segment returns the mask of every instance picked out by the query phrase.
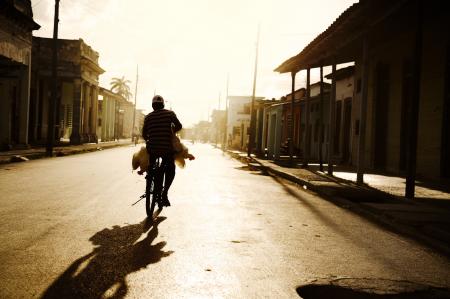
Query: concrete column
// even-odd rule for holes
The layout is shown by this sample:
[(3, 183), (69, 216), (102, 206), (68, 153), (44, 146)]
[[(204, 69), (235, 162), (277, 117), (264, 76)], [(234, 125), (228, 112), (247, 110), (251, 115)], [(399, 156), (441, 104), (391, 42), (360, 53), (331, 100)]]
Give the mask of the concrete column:
[(336, 64), (334, 59), (332, 67), (332, 84), (330, 96), (330, 102), (329, 106), (330, 114), (329, 119), (328, 146), (328, 174), (331, 175), (333, 174), (333, 153), (334, 135), (335, 117), (335, 113), (336, 91), (336, 81), (335, 77), (336, 69)]
[(38, 141), (39, 116), (39, 112), (40, 102), (41, 100), (39, 96), (40, 92), (40, 88), (39, 79), (38, 75), (36, 73), (36, 78), (32, 81), (30, 85), (34, 85), (34, 101), (30, 99), (30, 114), (31, 130), (29, 133), (29, 143)]
[(106, 97), (108, 110), (107, 111), (107, 126), (106, 137), (108, 141), (114, 138), (114, 124), (115, 120), (114, 107), (114, 101), (108, 97)]
[(319, 160), (319, 170), (323, 172), (323, 137), (324, 133), (323, 126), (324, 126), (323, 117), (324, 96), (323, 79), (323, 66), (321, 66), (320, 69), (320, 107), (319, 134), (319, 150), (318, 154)]
[(89, 114), (91, 97), (90, 88), (90, 84), (87, 82), (85, 82), (84, 87), (83, 107), (84, 109), (83, 114), (83, 131), (82, 129), (83, 137), (83, 143), (88, 142), (89, 142), (89, 137), (90, 127), (89, 129), (90, 123), (90, 119)]
[(311, 147), (310, 140), (310, 131), (309, 127), (310, 113), (310, 105), (309, 107), (310, 101), (310, 68), (308, 68), (307, 71), (306, 93), (305, 114), (305, 139), (303, 145), (304, 145), (303, 150), (303, 167), (308, 167), (308, 163), (310, 148)]
[(100, 128), (98, 136), (102, 141), (105, 141), (106, 139), (106, 135), (108, 131), (109, 126), (108, 124), (109, 108), (108, 103), (105, 96), (103, 96), (102, 107), (102, 125)]
[(109, 141), (113, 136), (113, 132), (114, 118), (113, 102), (109, 97), (105, 96), (104, 95), (104, 99), (106, 106), (105, 116), (106, 120), (103, 121), (102, 126), (105, 126), (105, 139)]
[(114, 140), (115, 135), (114, 134), (116, 126), (116, 101), (112, 98), (108, 98), (109, 106), (110, 107), (109, 114), (110, 112), (109, 121), (109, 132), (108, 139), (110, 140)]
[(0, 82), (0, 149), (7, 149), (10, 142), (10, 126), (11, 122), (10, 121), (11, 117), (10, 113), (11, 109), (11, 99), (9, 94), (10, 86), (10, 81), (3, 78)]
[(90, 116), (89, 123), (89, 129), (90, 139), (92, 143), (92, 136), (96, 134), (96, 130), (97, 124), (95, 120), (96, 120), (95, 110), (98, 101), (96, 100), (95, 95), (95, 86), (91, 85), (89, 89), (90, 91), (91, 98), (90, 99), (90, 109), (89, 118)]
[(421, 88), (422, 57), (423, 37), (423, 1), (417, 0), (416, 8), (415, 29), (415, 36), (413, 52), (413, 59), (414, 63), (413, 68), (413, 87), (411, 103), (408, 115), (408, 124), (409, 128), (408, 133), (408, 138), (406, 156), (407, 163), (406, 168), (407, 173), (406, 178), (405, 197), (409, 199), (414, 199), (415, 195), (415, 181), (416, 175), (417, 153), (418, 127), (419, 107)]
[(119, 121), (118, 110), (119, 110), (117, 101), (118, 100), (114, 99), (114, 142), (117, 138), (118, 140), (119, 132)]
[(91, 103), (90, 101), (91, 106), (90, 135), (90, 142), (98, 142), (97, 130), (98, 124), (98, 87), (94, 85), (92, 85), (90, 90), (91, 92)]
[(81, 140), (82, 124), (82, 91), (83, 87), (82, 80), (76, 78), (73, 82), (73, 103), (72, 126), (72, 132), (70, 138), (70, 144), (79, 144), (83, 141)]
[(48, 122), (50, 105), (49, 86), (49, 81), (46, 79), (42, 79), (42, 99), (41, 97), (42, 105), (42, 113), (40, 130), (41, 138), (42, 141), (45, 141), (47, 137), (48, 129)]
[(293, 159), (294, 145), (294, 112), (295, 92), (295, 82), (296, 72), (291, 72), (291, 118), (289, 130), (289, 148), (290, 164), (292, 167), (294, 163)]
[(280, 158), (281, 141), (282, 129), (281, 118), (282, 120), (282, 109), (279, 107), (277, 107), (276, 110), (276, 114), (275, 133), (275, 154), (274, 160), (279, 160)]
[(28, 53), (28, 65), (21, 71), (20, 80), (20, 94), (19, 117), (19, 136), (18, 140), (21, 145), (28, 145), (28, 138), (29, 120), (30, 98), (30, 92), (31, 70), (31, 53)]
[(363, 178), (364, 174), (365, 152), (366, 127), (367, 109), (368, 87), (369, 65), (368, 54), (369, 48), (369, 44), (367, 36), (363, 38), (362, 57), (362, 65), (361, 70), (362, 74), (361, 81), (361, 93), (360, 110), (359, 112), (360, 116), (358, 145), (357, 168), (357, 183), (361, 185), (364, 181)]
[(266, 108), (263, 108), (263, 125), (262, 123), (263, 128), (263, 132), (261, 136), (262, 140), (262, 143), (260, 147), (260, 151), (265, 158), (265, 146), (267, 143), (266, 138), (267, 140), (267, 137), (265, 133), (267, 129), (265, 128), (269, 125), (268, 124), (266, 120)]

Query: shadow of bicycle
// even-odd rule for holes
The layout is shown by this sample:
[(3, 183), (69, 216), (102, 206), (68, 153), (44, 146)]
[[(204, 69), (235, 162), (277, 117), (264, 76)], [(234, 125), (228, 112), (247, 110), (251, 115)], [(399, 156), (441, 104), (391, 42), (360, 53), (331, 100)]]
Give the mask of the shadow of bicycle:
[[(74, 261), (55, 281), (45, 292), (41, 298), (45, 299), (50, 298), (122, 298), (127, 294), (128, 288), (125, 278), (129, 274), (137, 271), (157, 262), (173, 253), (173, 251), (163, 251), (167, 242), (152, 243), (158, 235), (158, 225), (167, 217), (157, 217), (152, 220), (146, 219), (140, 223), (136, 224), (106, 228), (98, 232), (89, 239), (96, 246), (92, 252)], [(146, 234), (145, 238), (139, 241), (143, 234)]]

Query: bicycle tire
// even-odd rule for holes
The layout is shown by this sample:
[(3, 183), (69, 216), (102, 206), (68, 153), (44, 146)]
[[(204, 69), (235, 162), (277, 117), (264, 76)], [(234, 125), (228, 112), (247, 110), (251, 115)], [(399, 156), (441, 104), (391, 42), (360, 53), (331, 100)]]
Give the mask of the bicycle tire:
[(155, 197), (153, 193), (154, 187), (154, 178), (153, 176), (148, 180), (146, 180), (146, 213), (148, 217), (152, 217), (153, 215), (156, 202), (156, 201)]
[[(156, 204), (158, 200), (161, 196), (160, 194), (162, 190), (162, 186), (161, 185), (158, 191), (159, 195), (155, 193), (155, 177), (159, 172), (159, 170), (161, 166), (159, 159), (154, 166), (154, 167), (147, 176), (146, 179), (146, 210), (147, 216), (152, 218)], [(162, 208), (159, 204), (159, 208), (162, 209)]]

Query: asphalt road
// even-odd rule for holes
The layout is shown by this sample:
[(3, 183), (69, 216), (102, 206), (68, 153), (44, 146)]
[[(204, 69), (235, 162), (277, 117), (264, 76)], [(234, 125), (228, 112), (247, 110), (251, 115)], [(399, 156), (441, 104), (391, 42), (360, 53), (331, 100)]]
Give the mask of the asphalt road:
[(312, 281), (348, 281), (360, 287), (385, 289), (394, 288), (403, 283), (407, 288), (419, 284), (450, 287), (450, 264), (449, 260), (407, 239), (387, 231), (345, 209), (289, 184), (247, 169), (209, 145), (196, 144), (189, 146), (198, 159), (189, 163), (185, 169), (177, 169), (177, 176), (169, 195), (173, 207), (164, 209), (153, 226), (146, 221), (144, 202), (131, 206), (143, 192), (145, 184), (143, 177), (131, 172), (131, 156), (136, 147), (125, 147), (78, 155), (18, 163), (0, 166), (0, 298), (262, 298), (298, 298), (296, 287)]

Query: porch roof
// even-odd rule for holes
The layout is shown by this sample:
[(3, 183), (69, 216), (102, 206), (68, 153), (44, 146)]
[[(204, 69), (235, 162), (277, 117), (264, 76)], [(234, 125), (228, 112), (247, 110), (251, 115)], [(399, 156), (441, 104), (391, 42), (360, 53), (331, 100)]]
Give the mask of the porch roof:
[(356, 56), (361, 50), (361, 39), (364, 33), (371, 27), (382, 21), (405, 4), (412, 0), (401, 0), (397, 1), (385, 0), (361, 0), (357, 3), (355, 3), (348, 8), (323, 32), (312, 41), (298, 54), (288, 59), (275, 69), (274, 71), (281, 73), (293, 72), (295, 73), (304, 69), (318, 67), (335, 63), (339, 64), (354, 61)]

